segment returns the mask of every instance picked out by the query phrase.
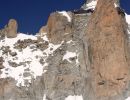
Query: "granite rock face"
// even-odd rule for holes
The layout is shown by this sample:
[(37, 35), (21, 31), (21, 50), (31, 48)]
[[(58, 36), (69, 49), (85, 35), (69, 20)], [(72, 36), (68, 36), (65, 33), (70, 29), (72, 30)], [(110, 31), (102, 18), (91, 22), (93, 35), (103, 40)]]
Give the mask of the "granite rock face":
[[(19, 34), (14, 34), (8, 37), (14, 37), (12, 41), (13, 43), (8, 44), (7, 39), (1, 39), (0, 42), (0, 100), (70, 100), (69, 97), (71, 96), (75, 98), (71, 100), (76, 100), (78, 95), (81, 100), (125, 100), (125, 98), (129, 96), (130, 87), (129, 86), (129, 52), (127, 26), (125, 19), (125, 16), (118, 12), (114, 5), (116, 1), (110, 0), (99, 0), (97, 4), (96, 8), (93, 13), (83, 13), (75, 14), (72, 12), (64, 12), (66, 11), (52, 13), (49, 17), (47, 24), (40, 29), (38, 35), (34, 36)], [(17, 29), (17, 23), (14, 21), (6, 27), (10, 26), (10, 29), (14, 29), (13, 34)], [(87, 3), (91, 3), (92, 0), (88, 0)], [(6, 33), (11, 33), (13, 31)], [(11, 39), (8, 40), (11, 41)]]
[(129, 68), (130, 70), (129, 63), (129, 56), (128, 41), (127, 37), (128, 37), (126, 28), (127, 30), (127, 25), (124, 16), (118, 13), (114, 6), (114, 1), (112, 0), (106, 0), (108, 1), (103, 0), (99, 0), (96, 8), (88, 23), (86, 34), (86, 38), (85, 39), (88, 44), (88, 48), (90, 71), (90, 75), (91, 83), (93, 90), (95, 100), (104, 100), (103, 97), (106, 100), (119, 100), (119, 98), (114, 98), (119, 95), (120, 96), (122, 96), (124, 92), (128, 89), (129, 79)]

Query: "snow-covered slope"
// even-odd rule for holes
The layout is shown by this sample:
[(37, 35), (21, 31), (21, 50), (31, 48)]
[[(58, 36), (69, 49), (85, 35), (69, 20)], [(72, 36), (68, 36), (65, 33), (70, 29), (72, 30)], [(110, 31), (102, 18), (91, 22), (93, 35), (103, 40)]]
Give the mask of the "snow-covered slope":
[[(48, 64), (46, 61), (46, 58), (51, 54), (53, 54), (53, 50), (54, 51), (58, 48), (59, 48), (61, 44), (57, 45), (50, 44), (46, 36), (42, 37), (43, 40), (39, 41), (37, 36), (27, 35), (21, 33), (15, 38), (6, 38), (0, 41), (0, 45), (1, 51), (0, 49), (0, 54), (4, 60), (3, 64), (4, 68), (0, 70), (3, 72), (1, 73), (0, 78), (5, 78), (10, 77), (15, 79), (16, 81), (16, 85), (20, 87), (21, 86), (29, 86), (29, 83), (31, 83), (31, 79), (34, 78), (34, 79), (38, 76), (40, 76), (48, 70), (44, 70), (44, 67), (49, 65)], [(47, 46), (44, 50), (40, 50), (43, 48), (37, 48), (38, 45), (45, 45)], [(35, 42), (37, 42), (32, 44), (33, 40)], [(22, 48), (23, 45), (25, 45), (26, 46)], [(24, 43), (25, 39), (27, 42)], [(20, 42), (18, 41), (21, 41), (21, 44), (19, 44)], [(20, 46), (18, 47), (16, 46)], [(21, 46), (21, 49), (20, 47)]]

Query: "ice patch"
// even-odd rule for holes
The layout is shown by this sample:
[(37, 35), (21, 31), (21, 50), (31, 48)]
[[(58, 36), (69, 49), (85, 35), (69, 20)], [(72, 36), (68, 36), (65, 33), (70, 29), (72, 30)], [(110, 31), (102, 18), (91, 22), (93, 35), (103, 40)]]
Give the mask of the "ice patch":
[(67, 17), (69, 23), (70, 21), (71, 23), (71, 19), (72, 20), (69, 14), (65, 11), (60, 11), (62, 12), (57, 12), (59, 13), (66, 17)]
[(67, 100), (83, 100), (82, 94), (81, 96), (69, 96), (66, 98), (64, 99)]

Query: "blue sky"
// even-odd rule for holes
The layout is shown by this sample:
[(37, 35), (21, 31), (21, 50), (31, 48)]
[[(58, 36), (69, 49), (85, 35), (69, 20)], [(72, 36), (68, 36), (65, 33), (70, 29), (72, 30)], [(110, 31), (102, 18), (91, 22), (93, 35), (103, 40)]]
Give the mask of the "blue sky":
[[(80, 7), (84, 2), (84, 0), (0, 0), (0, 28), (3, 28), (6, 23), (7, 23), (10, 18), (13, 18), (17, 20), (19, 25), (19, 31), (25, 33), (30, 33), (30, 34), (38, 32), (41, 26), (45, 25), (47, 21), (48, 17), (51, 12), (65, 10), (71, 10), (80, 8)], [(121, 0), (121, 5), (123, 9), (125, 9), (126, 12), (130, 14), (130, 0)]]

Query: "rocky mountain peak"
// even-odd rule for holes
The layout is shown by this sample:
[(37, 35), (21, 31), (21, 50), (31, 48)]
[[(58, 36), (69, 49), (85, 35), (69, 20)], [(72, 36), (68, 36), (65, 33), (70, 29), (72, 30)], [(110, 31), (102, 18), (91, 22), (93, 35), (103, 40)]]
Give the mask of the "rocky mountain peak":
[(130, 30), (128, 26), (130, 23), (130, 15), (125, 14), (125, 13), (120, 7), (115, 4), (117, 0), (88, 0), (86, 3), (84, 8), (80, 8), (76, 10), (65, 12), (67, 11), (58, 11), (50, 14), (46, 25), (41, 27), (37, 35), (29, 35), (21, 33), (17, 34), (17, 30), (18, 26), (16, 20), (12, 19), (9, 22), (0, 32), (0, 100), (128, 100), (129, 95), (130, 91), (129, 82), (130, 77), (129, 74), (130, 69), (129, 65), (130, 53), (129, 49), (130, 45), (129, 38)]

